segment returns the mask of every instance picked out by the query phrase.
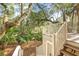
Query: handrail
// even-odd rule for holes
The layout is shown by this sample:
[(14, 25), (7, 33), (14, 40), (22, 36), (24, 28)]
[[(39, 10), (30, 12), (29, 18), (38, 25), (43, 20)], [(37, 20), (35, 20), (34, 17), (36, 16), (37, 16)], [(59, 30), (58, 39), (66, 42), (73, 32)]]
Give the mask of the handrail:
[(23, 56), (23, 50), (22, 50), (20, 45), (18, 45), (14, 51), (13, 55), (11, 56)]
[(62, 28), (66, 23), (67, 22), (64, 22), (56, 33), (60, 32), (60, 31)]
[(51, 34), (42, 34), (44, 35), (52, 37), (55, 33)]
[[(59, 55), (61, 53), (59, 51), (62, 49), (64, 44), (65, 44), (67, 37), (67, 24), (68, 23), (64, 22), (56, 33), (55, 36), (55, 55)], [(61, 42), (61, 43), (60, 44), (60, 42)]]

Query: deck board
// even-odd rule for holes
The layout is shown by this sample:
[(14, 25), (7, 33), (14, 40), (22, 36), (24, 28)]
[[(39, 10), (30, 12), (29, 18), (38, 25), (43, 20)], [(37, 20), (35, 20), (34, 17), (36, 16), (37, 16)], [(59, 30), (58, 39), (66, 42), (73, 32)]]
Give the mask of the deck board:
[(79, 43), (79, 33), (68, 33), (68, 35), (67, 40), (72, 41), (78, 43)]

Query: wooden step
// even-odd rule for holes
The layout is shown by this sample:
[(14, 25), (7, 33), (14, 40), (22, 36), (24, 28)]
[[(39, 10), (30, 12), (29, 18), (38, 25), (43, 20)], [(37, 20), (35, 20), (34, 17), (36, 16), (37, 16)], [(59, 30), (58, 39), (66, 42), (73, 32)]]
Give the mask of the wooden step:
[(77, 42), (66, 40), (66, 44), (68, 44), (79, 48), (79, 43)]
[(67, 44), (66, 44), (63, 46), (74, 50), (79, 51), (79, 47), (77, 47)]
[(62, 49), (61, 51), (60, 49), (60, 53), (66, 56), (75, 56), (75, 55), (68, 52)]

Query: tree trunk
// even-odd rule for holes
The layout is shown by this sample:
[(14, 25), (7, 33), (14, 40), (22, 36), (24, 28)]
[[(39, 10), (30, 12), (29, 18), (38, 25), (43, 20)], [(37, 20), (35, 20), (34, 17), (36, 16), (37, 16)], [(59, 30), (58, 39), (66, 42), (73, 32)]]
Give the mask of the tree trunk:
[(63, 9), (62, 13), (63, 11), (63, 22), (66, 21), (65, 16), (65, 11)]
[(71, 21), (71, 25), (72, 27), (71, 31), (72, 33), (74, 28), (73, 27), (73, 20), (74, 16), (74, 12), (73, 10)]
[(79, 11), (77, 10), (78, 19), (77, 26), (77, 33), (79, 33)]
[(21, 3), (21, 17), (23, 13), (23, 3)]
[(4, 33), (8, 30), (6, 29), (8, 29), (14, 26), (18, 26), (18, 24), (22, 23), (20, 22), (24, 20), (24, 16), (25, 17), (27, 18), (29, 15), (31, 11), (32, 7), (32, 3), (30, 3), (28, 7), (28, 12), (27, 13), (23, 13), (19, 18), (11, 22), (8, 21), (3, 24), (0, 28), (0, 37), (1, 35), (0, 39), (5, 35)]

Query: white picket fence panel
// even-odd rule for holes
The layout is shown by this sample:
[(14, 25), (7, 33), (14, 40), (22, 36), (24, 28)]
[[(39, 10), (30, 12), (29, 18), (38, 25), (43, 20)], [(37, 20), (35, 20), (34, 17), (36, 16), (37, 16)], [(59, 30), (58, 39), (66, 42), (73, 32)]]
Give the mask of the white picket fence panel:
[(23, 56), (23, 51), (20, 45), (18, 45), (14, 51), (12, 55), (13, 56)]

